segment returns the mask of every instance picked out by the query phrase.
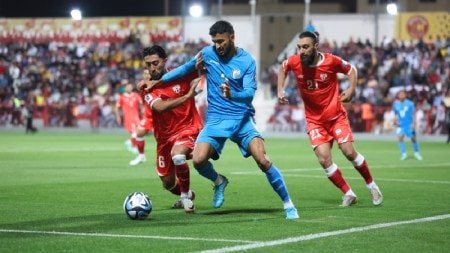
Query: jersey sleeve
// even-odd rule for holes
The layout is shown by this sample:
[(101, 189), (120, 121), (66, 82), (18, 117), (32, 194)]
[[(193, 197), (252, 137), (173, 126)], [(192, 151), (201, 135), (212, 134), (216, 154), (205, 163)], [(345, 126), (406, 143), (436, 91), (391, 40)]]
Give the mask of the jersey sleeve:
[(184, 77), (195, 70), (195, 66), (197, 58), (196, 57), (198, 56), (193, 56), (189, 61), (169, 72), (163, 75), (162, 80), (164, 82), (170, 82)]
[(145, 93), (144, 99), (144, 103), (148, 105), (152, 110), (152, 106), (155, 101), (156, 103), (156, 101), (161, 99), (158, 93), (154, 91), (146, 94)]
[(337, 56), (333, 55), (332, 54), (333, 60), (333, 65), (335, 69), (336, 72), (346, 74), (344, 75), (349, 75), (353, 67), (352, 64), (351, 64), (345, 60)]
[(293, 57), (289, 57), (289, 58), (283, 61), (282, 63), (282, 67), (285, 74), (289, 72), (291, 70), (290, 61), (292, 58)]

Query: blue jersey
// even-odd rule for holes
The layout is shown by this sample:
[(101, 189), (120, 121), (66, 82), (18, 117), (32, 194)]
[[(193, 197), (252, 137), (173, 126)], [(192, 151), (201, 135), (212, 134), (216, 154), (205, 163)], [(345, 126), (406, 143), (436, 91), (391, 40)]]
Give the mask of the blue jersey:
[[(241, 119), (247, 116), (254, 116), (255, 112), (252, 102), (257, 87), (256, 76), (256, 66), (255, 61), (251, 55), (241, 48), (237, 48), (237, 53), (230, 59), (221, 59), (215, 51), (214, 46), (208, 46), (201, 50), (204, 59), (203, 63), (206, 68), (207, 96), (208, 106), (207, 115), (207, 119), (217, 118), (224, 119)], [(179, 67), (165, 74), (162, 78), (162, 82), (169, 82), (181, 77), (195, 70), (196, 56), (191, 59), (191, 60)], [(223, 97), (219, 86), (223, 83), (222, 78), (223, 74), (228, 81), (232, 96), (230, 99)]]
[(399, 125), (399, 127), (404, 128), (410, 128), (414, 121), (414, 117), (415, 109), (414, 103), (410, 100), (406, 99), (402, 102), (398, 100), (394, 102), (393, 106), (393, 110), (397, 116)]

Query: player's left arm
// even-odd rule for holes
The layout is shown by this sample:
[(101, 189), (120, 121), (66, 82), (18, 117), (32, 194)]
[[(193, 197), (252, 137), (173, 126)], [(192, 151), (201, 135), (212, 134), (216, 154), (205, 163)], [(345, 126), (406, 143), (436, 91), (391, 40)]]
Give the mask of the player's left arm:
[(237, 91), (235, 90), (231, 91), (231, 89), (228, 85), (229, 90), (225, 93), (229, 99), (240, 102), (247, 103), (251, 103), (255, 94), (257, 84), (256, 81), (256, 68), (254, 64), (251, 65), (251, 66), (244, 75), (243, 80), (243, 90), (241, 91)]
[(349, 85), (349, 87), (340, 94), (340, 101), (344, 103), (347, 103), (351, 101), (355, 93), (355, 92), (357, 85), (357, 70), (355, 66), (351, 65), (351, 69), (348, 75)]

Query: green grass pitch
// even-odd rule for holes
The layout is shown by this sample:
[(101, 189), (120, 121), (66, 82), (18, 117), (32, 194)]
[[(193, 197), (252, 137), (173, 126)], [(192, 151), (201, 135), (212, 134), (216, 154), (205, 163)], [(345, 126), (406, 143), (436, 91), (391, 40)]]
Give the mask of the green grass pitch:
[[(335, 144), (333, 151), (334, 159), (359, 198), (359, 204), (348, 208), (340, 208), (342, 193), (330, 183), (319, 165), (306, 138), (266, 138), (266, 146), (269, 157), (282, 172), (293, 200), (302, 216), (297, 220), (286, 220), (281, 202), (251, 158), (243, 159), (235, 143), (228, 142), (220, 160), (214, 163), (217, 170), (227, 176), (230, 182), (226, 190), (224, 206), (215, 210), (211, 205), (213, 184), (202, 177), (191, 167), (191, 187), (196, 193), (196, 214), (189, 214), (169, 208), (178, 198), (163, 189), (154, 167), (155, 142), (152, 136), (147, 136), (147, 162), (132, 168), (127, 164), (135, 156), (125, 150), (126, 133), (40, 133), (33, 135), (2, 131), (0, 135), (0, 252), (242, 252), (447, 252), (450, 246), (450, 146), (442, 142), (420, 142), (423, 161), (417, 161), (412, 158), (400, 162), (396, 140), (356, 140), (356, 147), (366, 158), (376, 181), (382, 190), (385, 199), (381, 207), (372, 206), (369, 192), (360, 176), (343, 157)], [(128, 220), (122, 210), (123, 199), (132, 191), (143, 191), (149, 195), (153, 203), (153, 210), (148, 219), (141, 221)], [(407, 146), (411, 158), (411, 144)]]

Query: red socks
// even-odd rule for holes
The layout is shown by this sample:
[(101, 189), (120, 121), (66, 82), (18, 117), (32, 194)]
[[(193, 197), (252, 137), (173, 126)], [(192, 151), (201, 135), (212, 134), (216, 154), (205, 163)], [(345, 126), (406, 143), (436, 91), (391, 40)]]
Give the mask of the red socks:
[(346, 181), (343, 177), (341, 172), (339, 168), (337, 168), (337, 169), (332, 175), (328, 176), (328, 179), (345, 194), (346, 193), (350, 190), (350, 186), (348, 185)]

